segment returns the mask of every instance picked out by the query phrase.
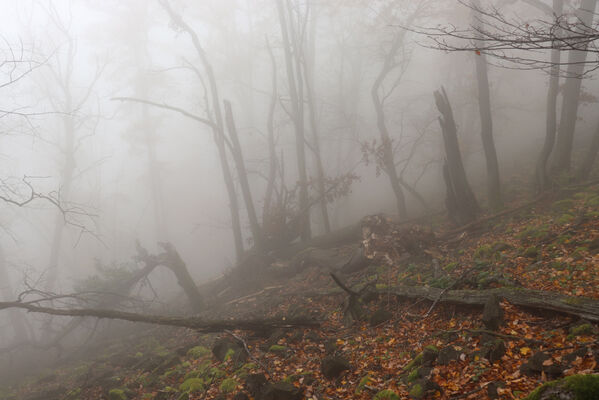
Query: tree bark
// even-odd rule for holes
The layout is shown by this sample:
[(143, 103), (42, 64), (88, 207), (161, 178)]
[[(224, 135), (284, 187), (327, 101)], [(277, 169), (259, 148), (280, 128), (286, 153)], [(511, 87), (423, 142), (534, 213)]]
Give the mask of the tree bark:
[(237, 132), (231, 105), (230, 101), (224, 100), (226, 123), (233, 149), (232, 150), (234, 160), (236, 165), (238, 177), (247, 212), (254, 243), (257, 249), (263, 251), (265, 244), (262, 229), (258, 221), (252, 196), (248, 180), (247, 170), (246, 169), (242, 151)]
[(181, 258), (178, 252), (171, 243), (161, 243), (161, 245), (165, 251), (164, 259), (163, 261), (165, 266), (172, 270), (176, 277), (179, 285), (181, 286), (188, 298), (193, 311), (197, 312), (201, 311), (203, 304), (202, 298), (196, 285), (187, 268), (185, 263)]
[(442, 303), (483, 307), (490, 296), (496, 296), (504, 299), (510, 303), (517, 306), (569, 315), (584, 319), (593, 322), (599, 322), (599, 300), (588, 298), (563, 295), (557, 292), (543, 291), (519, 288), (515, 289), (505, 288), (500, 288), (481, 290), (447, 290), (431, 287), (421, 287), (415, 286), (403, 287), (381, 289), (380, 293), (390, 293), (400, 298), (413, 299), (424, 299)]
[(196, 32), (185, 22), (181, 16), (174, 11), (167, 0), (161, 0), (162, 5), (176, 25), (180, 27), (190, 36), (192, 43), (198, 54), (208, 79), (209, 89), (215, 121), (213, 125), (213, 133), (215, 142), (217, 146), (221, 168), (229, 200), (229, 206), (231, 215), (234, 241), (237, 259), (239, 262), (243, 255), (243, 242), (239, 212), (238, 200), (232, 175), (227, 157), (225, 145), (225, 136), (223, 119), (220, 102), (220, 98), (213, 69), (203, 48)]
[(439, 122), (441, 127), (445, 149), (446, 161), (444, 168), (444, 176), (446, 183), (448, 198), (448, 210), (455, 223), (461, 225), (473, 221), (476, 217), (479, 207), (468, 181), (464, 168), (458, 141), (457, 136), (457, 130), (450, 103), (444, 88), (434, 93), (437, 107), (440, 113)]
[(294, 48), (296, 65), (294, 70), (294, 58), (292, 54), (292, 44), (294, 37), (293, 21), (290, 19), (288, 25), (285, 10), (290, 14), (289, 5), (284, 5), (283, 0), (276, 1), (283, 42), (283, 46), (285, 57), (285, 61), (291, 101), (291, 113), (294, 126), (298, 174), (299, 198), (298, 204), (299, 212), (303, 213), (300, 217), (299, 223), (301, 240), (306, 241), (310, 239), (311, 235), (308, 188), (308, 183), (305, 150), (304, 110), (303, 80), (301, 74), (301, 70), (297, 67), (299, 63), (297, 58), (301, 49)]
[[(551, 50), (551, 68), (549, 80), (549, 87), (547, 95), (546, 118), (546, 133), (544, 143), (536, 165), (536, 184), (537, 192), (541, 192), (549, 188), (550, 178), (547, 169), (547, 164), (554, 147), (556, 134), (557, 122), (557, 100), (559, 92), (559, 75), (560, 69), (559, 65), (561, 57), (560, 50), (556, 48)], [(553, 0), (553, 12), (556, 18), (563, 14), (563, 0)], [(555, 35), (559, 35), (558, 31)]]
[(587, 180), (589, 177), (593, 167), (597, 154), (599, 151), (599, 124), (598, 124), (592, 137), (590, 145), (587, 149), (586, 153), (577, 175), (578, 180)]
[(320, 327), (320, 322), (309, 319), (255, 319), (233, 320), (218, 320), (210, 321), (197, 317), (180, 317), (157, 315), (140, 314), (114, 310), (98, 309), (58, 309), (34, 305), (29, 303), (13, 302), (0, 302), (0, 310), (14, 308), (26, 310), (30, 312), (60, 316), (81, 317), (93, 317), (103, 319), (116, 319), (135, 322), (189, 328), (205, 333), (221, 332), (227, 330), (251, 330), (262, 331), (266, 329), (272, 329), (279, 328), (284, 329), (314, 327)]
[[(489, 205), (492, 210), (496, 210), (503, 207), (498, 159), (493, 134), (492, 115), (490, 99), (490, 89), (488, 77), (488, 66), (485, 55), (481, 53), (474, 55), (476, 68), (478, 93), (480, 119), (481, 123), (481, 137), (486, 161), (487, 177), (487, 189)], [(477, 23), (479, 18), (475, 17), (474, 29), (480, 28)], [(479, 6), (478, 0), (476, 0), (474, 5)]]
[[(587, 52), (587, 43), (583, 42), (580, 46), (580, 50), (569, 50), (567, 76), (564, 88), (562, 111), (558, 130), (556, 152), (553, 167), (553, 171), (557, 173), (569, 172), (571, 167), (571, 156), (575, 131), (580, 94)], [(596, 6), (596, 0), (583, 0), (580, 7), (577, 12), (577, 17), (584, 26), (582, 30), (586, 27), (591, 27)]]

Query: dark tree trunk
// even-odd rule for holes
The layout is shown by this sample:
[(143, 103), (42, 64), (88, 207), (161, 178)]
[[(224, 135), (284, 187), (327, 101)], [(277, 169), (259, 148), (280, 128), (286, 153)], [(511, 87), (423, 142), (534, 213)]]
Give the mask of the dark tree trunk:
[[(575, 50), (569, 51), (567, 75), (564, 90), (562, 111), (558, 130), (557, 143), (553, 168), (555, 173), (569, 172), (571, 167), (571, 158), (581, 87), (587, 53), (587, 43), (583, 42), (580, 46), (580, 50)], [(591, 26), (596, 6), (596, 0), (583, 0), (577, 14), (580, 21), (586, 28)]]
[(165, 251), (164, 259), (163, 261), (165, 266), (172, 270), (176, 277), (179, 284), (184, 291), (194, 312), (198, 312), (201, 311), (203, 304), (202, 298), (197, 287), (194, 282), (184, 262), (177, 251), (171, 243), (161, 243), (161, 245)]
[(241, 146), (239, 140), (236, 128), (230, 101), (224, 100), (226, 123), (232, 145), (232, 151), (237, 171), (239, 182), (246, 207), (251, 230), (255, 246), (259, 250), (264, 250), (264, 240), (262, 230), (258, 221), (250, 188)]
[(597, 154), (599, 150), (599, 123), (592, 137), (590, 145), (587, 150), (582, 163), (577, 174), (577, 178), (580, 180), (584, 180), (588, 179), (592, 170)]
[(475, 59), (477, 78), (478, 95), (481, 126), (481, 137), (486, 161), (488, 198), (490, 209), (495, 210), (501, 208), (503, 204), (502, 200), (499, 167), (493, 133), (492, 116), (490, 98), (490, 90), (488, 76), (488, 66), (484, 54), (474, 54)]
[[(536, 186), (538, 193), (549, 188), (550, 178), (547, 169), (547, 163), (555, 145), (555, 141), (557, 122), (557, 99), (559, 91), (559, 64), (561, 57), (560, 51), (554, 48), (551, 52), (551, 61), (552, 67), (550, 72), (549, 85), (547, 96), (546, 123), (546, 133), (543, 146), (537, 162), (536, 171)], [(553, 0), (553, 14), (558, 17), (563, 14), (563, 0)]]
[(284, 5), (282, 0), (276, 1), (283, 42), (287, 75), (291, 100), (291, 111), (295, 132), (296, 152), (298, 172), (299, 178), (298, 183), (299, 187), (298, 212), (301, 241), (306, 241), (310, 239), (311, 235), (308, 188), (308, 183), (305, 150), (304, 113), (304, 109), (303, 80), (301, 75), (301, 71), (298, 67), (299, 61), (297, 58), (301, 49), (294, 48), (296, 65), (294, 70), (294, 59), (292, 51), (292, 43), (296, 44), (293, 26), (293, 22), (290, 17), (288, 25), (285, 13), (286, 8), (289, 14), (290, 12), (289, 7)]
[(447, 201), (448, 211), (454, 222), (460, 225), (473, 221), (476, 217), (479, 207), (475, 197), (469, 185), (463, 164), (457, 137), (457, 131), (450, 103), (443, 87), (440, 91), (436, 91), (434, 94), (437, 107), (441, 115), (439, 119), (445, 147), (446, 161), (444, 168), (444, 176), (446, 183), (448, 197)]

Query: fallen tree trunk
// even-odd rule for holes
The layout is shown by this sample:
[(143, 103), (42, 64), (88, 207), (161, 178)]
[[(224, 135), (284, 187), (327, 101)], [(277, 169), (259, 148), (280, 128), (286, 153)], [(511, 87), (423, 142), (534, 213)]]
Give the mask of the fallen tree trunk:
[(116, 319), (136, 322), (170, 326), (190, 328), (204, 333), (215, 332), (221, 332), (227, 330), (260, 330), (282, 328), (319, 327), (320, 323), (317, 321), (309, 319), (260, 319), (238, 320), (216, 320), (210, 321), (195, 317), (184, 317), (142, 314), (113, 310), (101, 309), (59, 309), (35, 305), (30, 303), (14, 302), (0, 302), (0, 310), (6, 309), (17, 308), (24, 309), (30, 312), (41, 313), (60, 316), (83, 317), (94, 317), (104, 319)]
[(403, 286), (394, 288), (377, 290), (381, 293), (389, 293), (400, 298), (413, 299), (424, 299), (441, 303), (482, 307), (490, 296), (494, 295), (504, 299), (514, 305), (538, 310), (549, 311), (581, 318), (593, 322), (599, 322), (599, 300), (583, 297), (565, 295), (555, 292), (516, 288), (500, 288), (481, 290), (445, 290), (437, 288), (416, 286), (412, 287)]

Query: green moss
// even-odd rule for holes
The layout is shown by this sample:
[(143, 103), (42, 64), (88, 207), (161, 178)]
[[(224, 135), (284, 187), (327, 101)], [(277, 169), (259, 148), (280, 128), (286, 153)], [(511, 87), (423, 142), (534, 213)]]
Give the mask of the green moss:
[(404, 372), (408, 372), (412, 371), (415, 367), (420, 366), (421, 362), (422, 364), (423, 355), (424, 354), (420, 353), (411, 361), (405, 366), (403, 370)]
[(573, 253), (572, 252), (571, 257), (575, 260), (579, 260), (583, 258), (584, 258), (584, 254), (588, 252), (588, 248), (584, 247), (580, 246), (582, 247), (577, 247)]
[(386, 389), (379, 392), (374, 396), (373, 400), (400, 400), (399, 396), (393, 391), (391, 390)]
[(227, 378), (222, 381), (219, 387), (220, 391), (223, 393), (230, 393), (234, 391), (238, 385), (238, 383), (235, 379), (231, 378)]
[(585, 323), (587, 324), (583, 324), (570, 328), (570, 330), (569, 331), (571, 335), (577, 336), (586, 335), (592, 335), (593, 333), (593, 327), (591, 324)]
[(585, 203), (586, 206), (593, 207), (599, 207), (599, 195), (595, 195), (597, 196), (590, 197)]
[(189, 393), (193, 393), (201, 391), (205, 390), (204, 389), (204, 381), (200, 378), (190, 378), (186, 380), (179, 386), (180, 391)]
[(226, 376), (226, 372), (215, 367), (213, 367), (209, 369), (208, 374), (209, 375), (213, 377), (218, 379), (223, 377)]
[(570, 209), (574, 206), (574, 200), (570, 199), (564, 199), (553, 203), (551, 208), (554, 212), (558, 212), (562, 213)]
[(414, 368), (410, 373), (407, 378), (407, 382), (413, 382), (418, 379), (419, 372), (419, 368)]
[(211, 353), (210, 350), (203, 346), (196, 346), (188, 350), (187, 355), (189, 357), (196, 359), (203, 357)]
[(389, 286), (385, 284), (379, 283), (380, 284), (376, 284), (375, 286), (377, 290), (385, 290), (389, 288)]
[(409, 394), (412, 398), (416, 398), (417, 399), (422, 398), (424, 394), (424, 390), (421, 384), (416, 384), (410, 389)]
[(229, 348), (226, 353), (224, 357), (224, 361), (228, 361), (228, 360), (232, 359), (235, 354), (235, 350), (230, 348)]
[(550, 228), (546, 225), (542, 225), (540, 226), (529, 226), (519, 233), (516, 237), (520, 239), (542, 239), (546, 237)]
[(538, 254), (538, 249), (534, 246), (528, 246), (523, 252), (523, 256), (529, 258), (537, 258)]
[(493, 253), (493, 249), (491, 245), (485, 244), (476, 249), (474, 253), (474, 258), (477, 259), (485, 259), (490, 257)]
[(288, 350), (289, 349), (285, 346), (279, 345), (274, 345), (270, 346), (269, 351), (270, 353), (279, 354), (285, 354)]
[(361, 394), (364, 390), (366, 386), (371, 384), (372, 382), (370, 375), (367, 375), (361, 378), (355, 391), (356, 394)]
[(450, 273), (454, 271), (459, 265), (457, 262), (453, 262), (446, 264), (444, 268), (445, 271)]
[(560, 225), (564, 225), (569, 223), (575, 218), (573, 215), (566, 213), (564, 214), (563, 214), (558, 218), (556, 222)]
[(551, 388), (562, 388), (563, 391), (567, 391), (575, 396), (572, 400), (594, 400), (599, 398), (599, 375), (574, 375), (558, 380), (549, 382), (542, 385), (529, 394), (524, 400), (539, 400), (546, 391)]
[(116, 389), (111, 389), (108, 394), (108, 398), (111, 400), (127, 400), (127, 396), (124, 391), (125, 390), (114, 388)]

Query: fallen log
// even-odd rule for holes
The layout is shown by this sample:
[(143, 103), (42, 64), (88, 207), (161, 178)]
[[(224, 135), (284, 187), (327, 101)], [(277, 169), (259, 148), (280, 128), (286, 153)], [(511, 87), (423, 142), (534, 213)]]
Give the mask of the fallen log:
[(141, 314), (115, 310), (99, 309), (59, 309), (35, 305), (30, 303), (14, 302), (0, 302), (0, 310), (14, 308), (24, 309), (30, 312), (40, 313), (59, 316), (82, 317), (93, 317), (103, 319), (114, 319), (153, 324), (189, 328), (205, 333), (220, 332), (227, 330), (265, 330), (283, 328), (319, 327), (320, 323), (316, 320), (299, 318), (291, 319), (259, 319), (237, 320), (213, 320), (211, 321), (196, 317), (187, 317)]
[(555, 292), (518, 288), (498, 288), (482, 290), (444, 290), (439, 288), (416, 286), (402, 286), (398, 287), (376, 290), (385, 294), (389, 293), (399, 298), (412, 299), (424, 299), (441, 303), (482, 307), (490, 296), (496, 295), (514, 305), (526, 308), (553, 312), (573, 316), (593, 322), (599, 322), (599, 299), (565, 295)]

